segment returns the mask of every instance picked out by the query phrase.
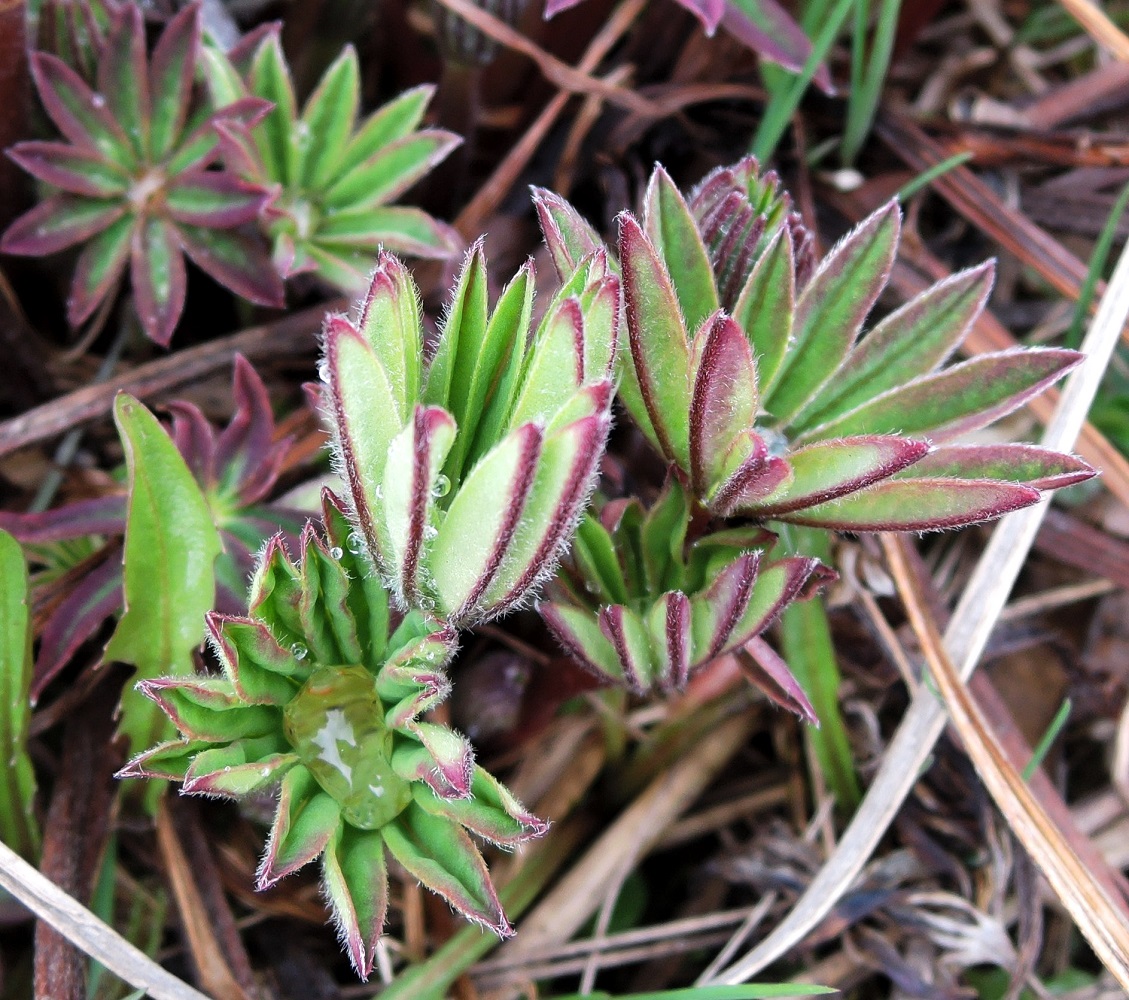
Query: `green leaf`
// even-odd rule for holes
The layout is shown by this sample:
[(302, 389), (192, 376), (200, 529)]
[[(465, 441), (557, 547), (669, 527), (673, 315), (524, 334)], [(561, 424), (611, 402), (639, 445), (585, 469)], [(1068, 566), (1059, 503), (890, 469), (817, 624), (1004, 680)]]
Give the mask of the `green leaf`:
[[(205, 613), (211, 608), (214, 595), (214, 561), (222, 546), (207, 502), (173, 442), (156, 419), (137, 399), (119, 392), (114, 405), (114, 418), (123, 443), (128, 471), (129, 494), (124, 553), (124, 613), (106, 649), (105, 658), (135, 664), (139, 680), (164, 675), (189, 675), (194, 671), (192, 652), (203, 639)], [(135, 752), (148, 748), (166, 736), (170, 727), (160, 710), (131, 686), (123, 695), (121, 727)]]
[(448, 224), (438, 221), (420, 209), (410, 206), (382, 206), (368, 209), (334, 211), (323, 217), (312, 240), (333, 252), (354, 251), (359, 248), (373, 250), (383, 247), (387, 251), (406, 256), (445, 259), (454, 256), (462, 244), (457, 234)]
[(430, 85), (423, 85), (407, 91), (380, 108), (367, 118), (353, 136), (338, 163), (338, 172), (343, 175), (367, 160), (385, 146), (411, 134), (419, 124), (436, 88)]
[(31, 711), (29, 695), (32, 675), (32, 632), (30, 612), (28, 575), (20, 545), (6, 532), (0, 530), (0, 759), (5, 763), (0, 780), (0, 837), (8, 846), (30, 860), (34, 860), (38, 852), (40, 837), (33, 809), (36, 786), (32, 764), (27, 751), (27, 740)]
[(688, 330), (696, 330), (719, 306), (712, 267), (697, 226), (683, 197), (664, 169), (659, 165), (654, 171), (647, 189), (645, 205), (645, 222), (647, 235), (668, 269)]
[(297, 179), (298, 150), (294, 141), (297, 111), (292, 81), (277, 34), (271, 34), (257, 50), (251, 68), (251, 86), (255, 95), (273, 102), (275, 106), (256, 129), (255, 134), (268, 176), (287, 186)]
[(381, 148), (370, 158), (336, 179), (325, 192), (325, 204), (328, 209), (350, 209), (370, 208), (395, 199), (447, 156), (462, 141), (458, 136), (438, 130), (427, 130), (400, 139)]
[(359, 67), (355, 50), (351, 45), (346, 47), (324, 74), (306, 104), (297, 127), (299, 144), (300, 180), (307, 187), (317, 189), (327, 184), (337, 174), (340, 159), (346, 149), (358, 109), (360, 96)]
[(584, 323), (579, 301), (573, 297), (564, 300), (541, 324), (525, 362), (521, 385), (510, 419), (510, 427), (533, 421), (549, 421), (582, 384), (584, 376)]
[(755, 354), (760, 391), (763, 395), (771, 389), (786, 353), (791, 338), (795, 306), (795, 269), (793, 244), (789, 230), (785, 227), (772, 242), (754, 266), (734, 308), (733, 317), (746, 333)]

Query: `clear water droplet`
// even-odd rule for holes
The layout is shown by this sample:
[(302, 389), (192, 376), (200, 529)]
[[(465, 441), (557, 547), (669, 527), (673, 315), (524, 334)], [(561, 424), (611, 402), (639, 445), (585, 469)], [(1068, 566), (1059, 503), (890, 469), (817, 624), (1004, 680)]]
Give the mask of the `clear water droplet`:
[(365, 547), (365, 543), (362, 535), (358, 532), (354, 531), (349, 534), (346, 540), (346, 546), (351, 553), (358, 554), (363, 552)]
[(451, 486), (450, 480), (446, 475), (440, 474), (436, 479), (432, 491), (432, 496), (436, 498), (440, 498), (445, 496), (449, 493)]
[(291, 645), (290, 650), (295, 659), (300, 660), (305, 659), (309, 652), (307, 647), (303, 644), (299, 642), (296, 642)]
[(428, 524), (423, 527), (422, 533), (425, 540), (433, 540), (438, 534), (438, 530), (435, 526)]
[(91, 98), (91, 102), (95, 108), (103, 108), (106, 104), (106, 99), (104, 95), (100, 93), (94, 93)]
[(343, 557), (344, 553), (343, 549), (337, 546), (329, 548), (329, 555), (335, 560), (339, 560)]

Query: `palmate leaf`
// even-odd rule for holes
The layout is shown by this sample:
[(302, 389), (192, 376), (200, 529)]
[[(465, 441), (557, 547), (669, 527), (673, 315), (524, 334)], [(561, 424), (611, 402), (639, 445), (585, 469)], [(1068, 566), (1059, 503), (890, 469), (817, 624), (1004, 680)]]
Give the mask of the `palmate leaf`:
[[(105, 658), (135, 664), (138, 678), (150, 678), (165, 674), (192, 674), (192, 652), (203, 639), (203, 617), (214, 597), (214, 561), (221, 547), (208, 505), (170, 438), (140, 402), (124, 393), (115, 400), (114, 415), (124, 447), (129, 477), (129, 500), (124, 552), (124, 591), (126, 610), (106, 648)], [(168, 731), (168, 724), (149, 701), (131, 687), (123, 694), (121, 728), (135, 751), (151, 746)]]

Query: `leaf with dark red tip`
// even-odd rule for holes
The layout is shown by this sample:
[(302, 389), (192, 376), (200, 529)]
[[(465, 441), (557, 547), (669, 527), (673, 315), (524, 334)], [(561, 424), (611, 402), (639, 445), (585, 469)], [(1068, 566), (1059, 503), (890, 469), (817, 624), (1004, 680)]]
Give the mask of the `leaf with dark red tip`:
[(130, 180), (126, 172), (95, 152), (63, 143), (34, 141), (20, 143), (8, 150), (7, 155), (24, 170), (36, 178), (65, 192), (96, 198), (110, 198), (123, 195)]
[(792, 601), (812, 595), (805, 593), (805, 587), (821, 564), (814, 558), (790, 557), (773, 562), (759, 571), (746, 610), (740, 621), (734, 628), (728, 648), (741, 644), (766, 630)]
[(412, 790), (415, 803), (425, 812), (452, 820), (488, 842), (512, 847), (541, 835), (547, 831), (548, 825), (527, 811), (506, 788), (484, 769), (476, 765), (474, 769), (470, 796), (466, 798), (443, 798), (418, 785), (414, 785)]
[(38, 52), (31, 56), (30, 63), (39, 96), (48, 114), (64, 136), (78, 147), (99, 154), (122, 168), (129, 168), (134, 162), (129, 139), (109, 112), (104, 95), (96, 95), (82, 79), (62, 61), (48, 53)]
[(115, 493), (76, 502), (42, 512), (22, 514), (0, 510), (0, 529), (7, 531), (24, 544), (45, 544), (77, 538), (87, 535), (122, 535), (126, 525), (126, 497), (124, 493)]
[(165, 198), (169, 218), (176, 222), (211, 228), (227, 229), (255, 221), (269, 197), (262, 188), (245, 182), (228, 173), (196, 168), (179, 174), (166, 187)]
[(780, 516), (780, 520), (843, 531), (927, 531), (958, 527), (998, 517), (1038, 502), (1041, 498), (1039, 491), (1028, 486), (980, 480), (957, 480), (941, 478), (905, 478), (886, 480), (863, 492)]
[(267, 846), (256, 875), (256, 889), (264, 890), (318, 857), (341, 824), (340, 811), (334, 799), (319, 789), (310, 773), (303, 767), (293, 767), (283, 778), (276, 814), (270, 832)]
[(651, 633), (646, 624), (634, 610), (621, 604), (600, 608), (598, 619), (601, 630), (614, 649), (625, 682), (637, 692), (645, 692), (650, 688), (655, 678), (657, 665), (655, 661)]
[(603, 245), (597, 233), (569, 202), (553, 192), (543, 188), (533, 187), (532, 199), (537, 212), (542, 234), (559, 279), (564, 282), (573, 272), (580, 262)]
[(935, 438), (948, 439), (986, 426), (1015, 409), (1053, 383), (1078, 364), (1082, 356), (1072, 351), (1053, 348), (1016, 349), (981, 355), (932, 375), (923, 377), (891, 391), (816, 429), (805, 436), (822, 440), (855, 434), (874, 433), (929, 434)]
[(367, 980), (375, 964), (377, 945), (383, 930), (388, 904), (388, 880), (384, 852), (384, 839), (379, 831), (365, 831), (345, 825), (327, 842), (322, 863), (322, 881), (339, 934), (355, 971), (362, 980)]
[(544, 601), (538, 605), (538, 611), (549, 630), (560, 645), (571, 657), (600, 676), (618, 683), (624, 683), (626, 679), (614, 647), (591, 612), (562, 602)]
[(999, 444), (995, 445), (951, 445), (938, 448), (926, 456), (903, 475), (919, 478), (950, 477), (956, 479), (987, 479), (1018, 483), (1042, 490), (1063, 488), (1092, 478), (1097, 473), (1088, 463), (1074, 456), (1027, 444)]
[(126, 135), (136, 161), (141, 164), (146, 161), (149, 143), (150, 100), (148, 68), (144, 32), (140, 8), (132, 4), (125, 4), (111, 25), (105, 44), (98, 58), (97, 82), (107, 110)]
[(130, 276), (136, 302), (137, 313), (147, 336), (158, 344), (167, 345), (183, 310), (186, 291), (186, 274), (176, 229), (168, 222), (158, 217), (141, 222), (132, 233)]
[(768, 644), (758, 637), (753, 637), (745, 647), (753, 662), (743, 664), (743, 670), (747, 678), (773, 702), (781, 707), (793, 712), (806, 722), (819, 727), (819, 720), (811, 703), (784, 660)]
[(42, 256), (51, 254), (87, 240), (108, 227), (125, 214), (125, 207), (120, 200), (92, 199), (63, 194), (46, 199), (15, 220), (5, 232), (0, 244), (0, 251), (21, 256)]
[(150, 68), (152, 110), (150, 124), (150, 146), (153, 159), (159, 161), (171, 150), (186, 121), (195, 69), (200, 47), (200, 8), (194, 4), (184, 8), (167, 24), (154, 48)]
[[(720, 24), (724, 29), (762, 58), (797, 73), (801, 71), (811, 54), (811, 43), (803, 29), (776, 0), (756, 0), (752, 2), (729, 0), (724, 4)], [(835, 93), (827, 63), (822, 63), (816, 71), (812, 81), (827, 94)]]
[(283, 286), (260, 239), (237, 231), (209, 230), (181, 223), (178, 227), (182, 240), (184, 249), (194, 263), (221, 284), (242, 297), (256, 304), (278, 308), (285, 303)]
[(690, 602), (685, 594), (676, 591), (663, 594), (653, 605), (648, 616), (648, 624), (653, 640), (653, 650), (656, 658), (654, 680), (664, 690), (681, 690), (686, 684), (691, 666), (692, 645), (691, 626), (692, 611)]
[(745, 615), (758, 571), (760, 553), (754, 552), (740, 555), (721, 571), (707, 590), (691, 598), (693, 663), (703, 663), (718, 655), (726, 646), (734, 630)]

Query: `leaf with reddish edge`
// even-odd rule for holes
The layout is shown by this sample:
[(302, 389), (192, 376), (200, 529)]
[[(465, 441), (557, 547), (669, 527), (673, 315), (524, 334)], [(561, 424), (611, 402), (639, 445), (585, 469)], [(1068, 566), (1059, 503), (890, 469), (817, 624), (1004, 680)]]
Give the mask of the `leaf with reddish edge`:
[(104, 230), (125, 214), (125, 206), (119, 201), (89, 199), (65, 194), (51, 197), (41, 202), (15, 220), (0, 240), (0, 251), (20, 256), (45, 256), (85, 241)]
[(987, 301), (994, 275), (994, 264), (987, 262), (977, 267), (961, 272), (929, 288), (883, 320), (857, 345), (835, 375), (811, 401), (792, 424), (798, 430), (820, 425), (878, 396), (934, 369), (945, 361), (960, 344)]
[(360, 102), (360, 72), (356, 53), (352, 45), (346, 45), (340, 54), (323, 74), (304, 107), (298, 129), (316, 140), (300, 150), (300, 182), (311, 187), (323, 187), (336, 176), (354, 126)]
[[(719, 303), (710, 261), (697, 226), (683, 197), (664, 169), (657, 165), (649, 181), (645, 197), (645, 225), (648, 238), (665, 263), (682, 311), (687, 330), (696, 330), (718, 309)], [(724, 0), (705, 0), (720, 13)]]
[(542, 234), (559, 279), (565, 282), (584, 258), (603, 247), (603, 242), (593, 228), (564, 198), (544, 188), (531, 187), (532, 199), (537, 212)]
[(322, 879), (340, 939), (344, 943), (354, 971), (366, 982), (375, 964), (377, 945), (383, 930), (388, 904), (388, 882), (384, 851), (384, 838), (380, 832), (359, 830), (343, 824), (336, 836), (328, 840), (322, 862)]
[(132, 233), (130, 276), (136, 302), (137, 315), (147, 336), (156, 343), (167, 347), (183, 310), (186, 291), (186, 278), (184, 262), (176, 228), (160, 217), (140, 221)]
[[(725, 30), (762, 58), (780, 65), (794, 72), (800, 72), (811, 53), (811, 43), (802, 28), (776, 0), (726, 0), (720, 23)], [(816, 85), (827, 94), (835, 93), (828, 67), (824, 62), (817, 70), (813, 78)]]
[(390, 253), (381, 252), (362, 304), (356, 326), (383, 366), (396, 404), (396, 410), (401, 426), (407, 423), (420, 392), (422, 343), (418, 290), (409, 272), (399, 260)]
[(228, 229), (255, 221), (270, 196), (264, 189), (241, 180), (231, 174), (197, 167), (175, 176), (166, 187), (165, 198), (168, 217), (175, 222), (210, 228)]
[(164, 407), (172, 417), (172, 437), (176, 446), (198, 483), (207, 491), (214, 487), (216, 476), (215, 437), (213, 429), (201, 410), (195, 404), (181, 400), (172, 400)]
[(37, 52), (30, 56), (30, 66), (39, 96), (44, 108), (61, 133), (76, 146), (99, 154), (121, 167), (128, 168), (133, 165), (129, 139), (107, 109), (105, 98), (94, 93), (81, 77), (59, 59), (47, 53)]
[(0, 510), (0, 529), (6, 530), (24, 544), (43, 544), (67, 540), (93, 534), (106, 535), (121, 535), (125, 530), (127, 497), (122, 493), (115, 493), (72, 503), (62, 507), (36, 513), (19, 514)]
[(817, 573), (822, 565), (818, 559), (799, 557), (787, 557), (773, 562), (759, 571), (745, 611), (739, 622), (735, 627), (726, 649), (739, 645), (770, 627), (783, 610), (796, 600), (807, 599), (815, 595), (808, 587), (809, 582), (815, 580), (817, 588), (825, 582)]
[(488, 284), (482, 238), (468, 249), (448, 311), (442, 326), (439, 342), (429, 367), (422, 398), (422, 403), (444, 407), (450, 412), (460, 427), (467, 428), (477, 419), (478, 414), (467, 412), (466, 406), (474, 380), (476, 364), (489, 331)]
[(465, 737), (445, 726), (423, 722), (415, 722), (404, 728), (421, 743), (431, 763), (422, 778), (437, 794), (446, 797), (467, 797), (470, 793), (473, 770), (473, 750)]
[(200, 48), (200, 8), (194, 4), (181, 10), (165, 27), (155, 46), (150, 63), (150, 71), (152, 111), (150, 117), (150, 148), (153, 159), (159, 161), (169, 153), (185, 124), (191, 96), (194, 72)]
[(634, 610), (623, 605), (612, 605), (600, 609), (598, 613), (599, 627), (614, 649), (625, 682), (634, 690), (641, 693), (649, 690), (655, 679), (659, 664), (655, 662), (651, 633), (646, 624)]
[(282, 283), (273, 266), (266, 250), (258, 238), (236, 231), (209, 230), (181, 223), (178, 227), (184, 249), (193, 262), (223, 286), (255, 304), (277, 308), (283, 307), (285, 301)]
[(547, 420), (561, 408), (583, 383), (584, 375), (585, 326), (579, 300), (573, 297), (560, 302), (554, 311), (544, 319), (525, 362), (522, 380), (509, 420), (510, 426)]
[[(686, 331), (678, 301), (665, 266), (633, 217), (625, 212), (620, 218), (619, 252), (623, 271), (623, 285), (632, 365), (625, 375), (625, 381), (635, 380), (637, 390), (622, 395), (634, 418), (658, 443), (663, 454), (684, 469), (689, 469), (690, 357)], [(632, 406), (637, 395), (646, 410), (639, 414)]]
[(1017, 348), (1011, 350), (981, 355), (932, 375), (925, 376), (884, 394), (846, 414), (803, 435), (800, 440), (824, 440), (860, 433), (928, 434), (936, 440), (946, 440), (987, 426), (1041, 392), (1079, 364), (1083, 357), (1076, 352), (1054, 348)]
[(746, 677), (774, 703), (796, 714), (804, 721), (819, 728), (820, 722), (807, 696), (796, 680), (785, 661), (763, 640), (758, 636), (749, 640), (744, 647), (751, 661), (742, 662), (742, 670)]
[(96, 554), (98, 562), (86, 570), (76, 585), (52, 611), (40, 634), (40, 645), (36, 660), (31, 695), (36, 702), (43, 692), (84, 643), (93, 637), (109, 617), (121, 608), (123, 600), (121, 554), (120, 545), (114, 545)]
[(760, 552), (743, 553), (721, 571), (707, 590), (690, 598), (691, 611), (692, 661), (696, 663), (704, 662), (718, 655), (745, 614), (758, 572)]
[(734, 307), (733, 317), (746, 333), (756, 359), (761, 394), (767, 393), (775, 382), (790, 344), (793, 326), (795, 294), (794, 254), (790, 233), (785, 228), (775, 238), (754, 266)]
[(248, 705), (240, 699), (230, 680), (216, 677), (164, 677), (140, 681), (137, 686), (140, 693), (155, 702), (173, 722), (181, 734), (189, 738), (217, 742), (268, 735), (279, 728), (279, 713), (270, 706)]
[(408, 872), (445, 899), (464, 916), (489, 928), (503, 938), (514, 933), (505, 917), (484, 861), (467, 834), (447, 820), (429, 814), (412, 802), (401, 815), (400, 820), (383, 828), (384, 839), (390, 853)]
[(482, 613), (478, 602), (500, 570), (519, 525), (525, 505), (533, 486), (543, 442), (543, 431), (527, 423), (515, 429), (480, 461), (463, 481), (431, 546), (430, 563), (440, 610), (454, 625)]
[(548, 825), (526, 811), (507, 789), (482, 768), (475, 766), (470, 797), (454, 799), (440, 797), (417, 783), (412, 788), (414, 802), (424, 811), (432, 815), (445, 818), (464, 827), (474, 834), (491, 843), (511, 847), (541, 835), (548, 830)]
[(998, 517), (1038, 502), (1043, 497), (1038, 490), (1022, 485), (982, 480), (957, 480), (945, 478), (903, 478), (883, 481), (862, 492), (812, 507), (779, 516), (779, 520), (842, 531), (929, 531), (958, 527)]
[(96, 198), (110, 198), (124, 194), (130, 181), (127, 173), (95, 152), (59, 142), (31, 141), (19, 143), (6, 151), (9, 158), (34, 177), (65, 192)]
[(67, 318), (72, 327), (77, 327), (87, 320), (108, 296), (113, 294), (129, 262), (134, 228), (137, 222), (133, 216), (123, 216), (91, 239), (79, 254), (67, 300)]
[(738, 511), (754, 505), (764, 498), (786, 488), (792, 480), (793, 474), (790, 464), (781, 457), (768, 455), (765, 443), (755, 432), (748, 431), (736, 441), (730, 453), (732, 457), (739, 444), (744, 449), (741, 463), (705, 500), (711, 512), (720, 517), (731, 517)]
[(111, 24), (104, 46), (98, 57), (97, 83), (107, 111), (125, 133), (137, 163), (146, 162), (149, 143), (150, 97), (148, 68), (143, 23), (140, 9), (131, 3), (123, 6)]
[(760, 517), (769, 517), (813, 506), (862, 489), (910, 466), (929, 452), (929, 443), (895, 436), (866, 435), (815, 443), (790, 453), (789, 461), (793, 474), (792, 479), (777, 491), (751, 505), (741, 507), (741, 511)]
[(450, 132), (429, 129), (409, 135), (388, 144), (364, 162), (338, 178), (329, 186), (324, 195), (327, 214), (345, 207), (352, 209), (369, 208), (394, 200), (406, 191), (462, 143), (462, 138)]
[(620, 683), (626, 680), (615, 649), (590, 612), (562, 602), (542, 601), (537, 606), (538, 612), (558, 643), (573, 659), (582, 664), (601, 677)]
[(937, 448), (900, 476), (923, 478), (983, 479), (1019, 483), (1041, 490), (1057, 489), (1083, 482), (1097, 474), (1092, 466), (1075, 456), (1028, 444), (1000, 444), (996, 445), (948, 445)]
[(256, 874), (256, 889), (263, 891), (318, 857), (341, 824), (340, 810), (334, 799), (318, 789), (315, 780), (306, 768), (298, 766), (287, 772), (282, 781), (277, 810), (270, 832), (267, 846)]
[(784, 425), (791, 420), (837, 369), (854, 344), (863, 322), (885, 285), (895, 258), (900, 230), (900, 211), (896, 202), (891, 202), (861, 223), (831, 250), (803, 291), (796, 305), (794, 324), (794, 341), (789, 347), (778, 376), (765, 400), (765, 409)]
[(702, 496), (726, 476), (728, 452), (741, 433), (754, 425), (758, 409), (757, 374), (751, 347), (740, 326), (722, 312), (717, 312), (704, 322), (694, 341), (692, 359), (694, 373), (689, 422), (691, 471), (695, 490)]
[(187, 170), (209, 166), (220, 157), (220, 127), (224, 126), (234, 131), (241, 127), (250, 129), (271, 110), (271, 103), (255, 97), (247, 97), (221, 108), (196, 123), (190, 121), (191, 131), (179, 144), (167, 163), (167, 175), (175, 175)]
[(359, 248), (377, 249), (381, 247), (393, 253), (425, 259), (448, 259), (460, 252), (464, 245), (457, 231), (449, 225), (433, 218), (421, 209), (399, 205), (339, 212), (323, 219), (313, 242), (333, 252)]
[(162, 743), (134, 757), (115, 774), (118, 779), (137, 778), (152, 778), (176, 781), (182, 780), (196, 754), (211, 747), (208, 742), (179, 739)]
[(241, 354), (236, 354), (234, 360), (233, 391), (234, 413), (228, 425), (220, 432), (215, 443), (215, 466), (219, 481), (216, 486), (222, 491), (236, 493), (240, 505), (250, 505), (264, 498), (277, 477), (279, 463), (289, 439), (275, 443), (275, 424), (266, 387), (250, 362)]
[[(250, 752), (257, 741), (239, 740), (225, 747), (211, 747), (196, 755), (183, 778), (183, 793), (238, 798), (267, 789), (278, 783), (285, 774), (299, 763), (298, 755), (292, 753), (272, 752), (262, 755), (258, 752)], [(262, 743), (276, 743), (273, 739)]]
[(440, 471), (456, 438), (456, 426), (450, 415), (440, 407), (416, 406), (411, 421), (390, 443), (382, 476), (383, 495), (377, 530), (383, 570), (393, 579), (398, 599), (409, 606), (419, 606), (422, 596), (418, 577), (429, 570), (423, 563), (426, 534), (435, 530), (435, 491)]
[(663, 594), (653, 605), (648, 616), (648, 625), (653, 638), (656, 657), (655, 679), (661, 689), (668, 691), (681, 690), (685, 685), (689, 675), (692, 651), (691, 630), (691, 604), (685, 594), (676, 591)]
[(206, 627), (211, 646), (220, 662), (225, 675), (241, 699), (250, 704), (284, 705), (293, 697), (295, 688), (291, 678), (301, 681), (307, 673), (289, 650), (282, 648), (264, 622), (257, 619), (231, 617), (209, 612), (206, 616)]

